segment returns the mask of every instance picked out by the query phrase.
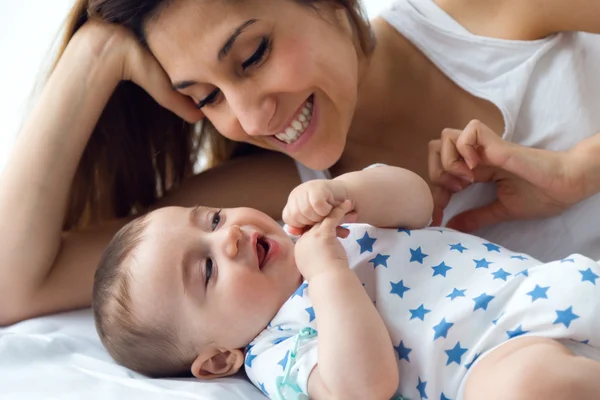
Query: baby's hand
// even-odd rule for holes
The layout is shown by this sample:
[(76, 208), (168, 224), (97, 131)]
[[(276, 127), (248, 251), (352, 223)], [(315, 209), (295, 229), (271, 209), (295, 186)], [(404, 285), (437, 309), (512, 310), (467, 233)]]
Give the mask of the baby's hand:
[[(344, 182), (336, 180), (313, 180), (302, 184), (295, 188), (288, 197), (288, 201), (283, 211), (283, 220), (288, 226), (292, 234), (299, 235), (306, 229), (321, 221), (331, 213), (333, 208), (339, 205), (346, 200), (350, 200), (350, 210), (353, 209), (352, 199), (348, 199), (348, 191)], [(357, 213), (349, 213), (342, 222), (354, 222)]]
[(323, 218), (322, 222), (317, 223), (300, 237), (295, 247), (295, 256), (297, 267), (305, 279), (309, 281), (318, 274), (336, 268), (348, 268), (348, 260), (346, 252), (339, 240), (337, 236), (346, 236), (348, 232), (345, 228), (340, 227), (345, 215), (351, 210), (351, 202), (347, 200), (334, 208), (327, 217)]

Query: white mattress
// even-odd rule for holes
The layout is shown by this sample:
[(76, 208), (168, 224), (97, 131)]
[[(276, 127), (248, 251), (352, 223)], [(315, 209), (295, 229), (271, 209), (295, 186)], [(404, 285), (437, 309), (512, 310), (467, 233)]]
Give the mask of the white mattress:
[(5, 400), (43, 399), (78, 400), (108, 399), (145, 400), (159, 399), (163, 400), (180, 399), (226, 400), (230, 399), (251, 400), (264, 400), (265, 396), (242, 376), (205, 382), (194, 379), (150, 379), (117, 365), (104, 349), (95, 331), (91, 310), (87, 309), (57, 315), (33, 319), (5, 328), (0, 328), (0, 399)]

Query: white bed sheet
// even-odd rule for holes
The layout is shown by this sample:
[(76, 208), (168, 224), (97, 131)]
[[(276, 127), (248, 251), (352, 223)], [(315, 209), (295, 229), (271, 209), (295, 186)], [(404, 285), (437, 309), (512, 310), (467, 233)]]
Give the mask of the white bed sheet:
[(91, 309), (77, 311), (33, 319), (0, 329), (0, 399), (5, 400), (43, 399), (78, 400), (112, 399), (141, 400), (201, 399), (206, 400), (264, 400), (265, 396), (242, 376), (204, 382), (193, 379), (150, 379), (117, 365), (102, 346), (95, 330)]

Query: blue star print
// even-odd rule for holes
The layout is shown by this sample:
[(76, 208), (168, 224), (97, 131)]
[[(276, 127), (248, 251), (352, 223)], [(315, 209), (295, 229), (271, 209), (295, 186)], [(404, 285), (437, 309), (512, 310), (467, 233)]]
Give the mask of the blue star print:
[(373, 250), (373, 245), (377, 239), (375, 238), (371, 238), (368, 234), (368, 232), (365, 232), (365, 233), (361, 239), (356, 240), (356, 241), (360, 246), (360, 254), (361, 254), (368, 251), (368, 252), (372, 252)]
[(410, 249), (411, 256), (410, 261), (411, 262), (417, 262), (421, 264), (423, 264), (424, 257), (425, 259), (429, 255), (422, 253), (421, 247), (416, 248), (418, 249)]
[(248, 367), (252, 367), (252, 363), (253, 361), (257, 356), (252, 354), (249, 352), (248, 352), (246, 357), (245, 364)]
[(315, 318), (314, 308), (313, 307), (310, 307), (305, 309), (305, 310), (309, 315), (309, 322), (312, 322)]
[(274, 345), (276, 345), (290, 338), (292, 336), (286, 336), (282, 337), (276, 339), (271, 343)]
[(284, 372), (285, 370), (287, 365), (289, 353), (289, 349), (284, 356), (277, 364), (282, 366), (283, 370)]
[(547, 292), (550, 287), (540, 287), (540, 286), (536, 284), (535, 288), (531, 291), (526, 294), (532, 297), (532, 303), (538, 299), (548, 299), (547, 294)]
[(492, 273), (492, 275), (495, 277), (492, 279), (501, 279), (505, 281), (506, 281), (508, 276), (512, 275), (512, 274), (505, 271), (501, 268), (500, 269)]
[(308, 284), (303, 282), (293, 294), (291, 297), (292, 299), (297, 296), (302, 297), (303, 297), (304, 291), (308, 286)]
[(557, 318), (553, 323), (554, 324), (558, 324), (562, 323), (566, 328), (569, 328), (572, 321), (581, 317), (573, 313), (572, 306), (571, 306), (564, 310), (556, 310)]
[(522, 325), (519, 325), (517, 328), (511, 331), (512, 330), (507, 330), (506, 332), (508, 336), (509, 339), (520, 336), (529, 332), (524, 330), (523, 329)]
[(477, 353), (473, 358), (473, 360), (469, 363), (465, 365), (466, 370), (467, 369), (471, 369), (470, 368), (475, 362), (477, 360), (481, 354), (482, 353)]
[(444, 277), (446, 277), (446, 272), (453, 268), (446, 265), (445, 262), (443, 262), (438, 265), (431, 268), (435, 271), (434, 272), (432, 276), (440, 275)]
[(446, 296), (452, 300), (453, 300), (458, 297), (465, 297), (465, 293), (466, 289), (460, 290), (459, 291), (456, 287), (455, 289), (454, 287), (453, 292)]
[(500, 248), (498, 245), (491, 243), (484, 243), (483, 245), (486, 247), (489, 252), (491, 252), (495, 251), (499, 253), (500, 253)]
[(574, 260), (571, 258), (567, 258), (569, 259), (565, 259), (561, 260), (561, 263), (569, 262), (574, 263)]
[(408, 234), (406, 235), (411, 236), (411, 231), (407, 229), (404, 229), (400, 228), (399, 227), (398, 232), (402, 232)]
[(489, 262), (484, 258), (483, 258), (479, 260), (473, 259), (473, 260), (476, 264), (475, 268), (477, 269), (480, 268), (489, 268), (489, 265), (493, 264), (493, 262)]
[(400, 361), (403, 359), (410, 363), (409, 355), (412, 350), (412, 349), (405, 347), (403, 341), (401, 341), (398, 346), (394, 346), (394, 348), (398, 356), (398, 360)]
[(455, 324), (453, 323), (447, 322), (445, 318), (443, 318), (438, 325), (434, 326), (433, 328), (435, 332), (433, 341), (440, 337), (447, 338), (447, 336), (449, 329)]
[(374, 264), (374, 268), (375, 268), (379, 265), (381, 265), (387, 268), (387, 261), (390, 256), (388, 255), (383, 255), (378, 253), (375, 258), (372, 259), (367, 262), (369, 262)]
[(259, 387), (262, 392), (267, 396), (269, 396), (269, 394), (266, 389), (264, 385), (264, 383), (259, 382)]
[(504, 314), (504, 312), (499, 315), (501, 316), (497, 316), (499, 317), (491, 322), (495, 325), (497, 325), (497, 323)]
[(390, 294), (395, 294), (399, 296), (401, 298), (403, 298), (405, 292), (411, 289), (410, 288), (405, 286), (404, 287), (403, 280), (400, 280), (400, 281), (396, 283), (390, 282), (390, 283), (392, 287)]
[(528, 260), (528, 258), (521, 255), (514, 256), (514, 255), (509, 258), (514, 259), (518, 259), (524, 261), (524, 260)]
[(516, 274), (515, 276), (523, 275), (527, 277), (529, 277), (529, 274), (527, 269), (524, 270)]
[(475, 311), (479, 309), (487, 310), (487, 307), (490, 301), (494, 299), (495, 296), (488, 295), (484, 293), (479, 296), (472, 299), (475, 301), (474, 311)]
[(417, 318), (421, 320), (422, 321), (424, 321), (424, 315), (432, 311), (425, 308), (424, 309), (424, 304), (422, 304), (416, 309), (409, 310), (411, 314), (411, 316), (410, 320)]
[(464, 250), (468, 250), (468, 248), (464, 247), (460, 242), (456, 244), (450, 244), (450, 250), (456, 250), (460, 252), (462, 254)]
[(418, 383), (417, 387), (416, 387), (419, 392), (421, 400), (424, 399), (428, 399), (428, 397), (426, 393), (426, 390), (427, 382), (421, 380), (421, 377), (418, 378)]
[(457, 343), (454, 348), (447, 350), (444, 351), (448, 355), (448, 359), (446, 365), (447, 366), (454, 362), (460, 365), (462, 357), (468, 350), (467, 348), (463, 348), (460, 346), (460, 342), (457, 342)]
[(596, 279), (600, 277), (599, 276), (593, 272), (589, 267), (587, 270), (579, 270), (582, 276), (582, 282), (588, 281), (592, 283), (594, 285), (596, 285)]
[(444, 395), (444, 393), (441, 393), (441, 395), (440, 400), (450, 400), (449, 398)]

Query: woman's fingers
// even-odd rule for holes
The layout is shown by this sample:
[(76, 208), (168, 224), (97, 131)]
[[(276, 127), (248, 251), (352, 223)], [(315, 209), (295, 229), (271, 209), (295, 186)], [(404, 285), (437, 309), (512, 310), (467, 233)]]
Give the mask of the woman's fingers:
[(432, 184), (436, 186), (440, 186), (452, 192), (457, 192), (463, 190), (470, 183), (452, 174), (445, 169), (442, 162), (442, 140), (434, 140), (429, 143), (428, 166), (429, 178)]
[(441, 136), (441, 162), (445, 171), (464, 180), (465, 181), (471, 183), (473, 182), (473, 174), (471, 170), (467, 165), (462, 155), (457, 148), (457, 141), (463, 132), (463, 131), (452, 129), (444, 129)]

